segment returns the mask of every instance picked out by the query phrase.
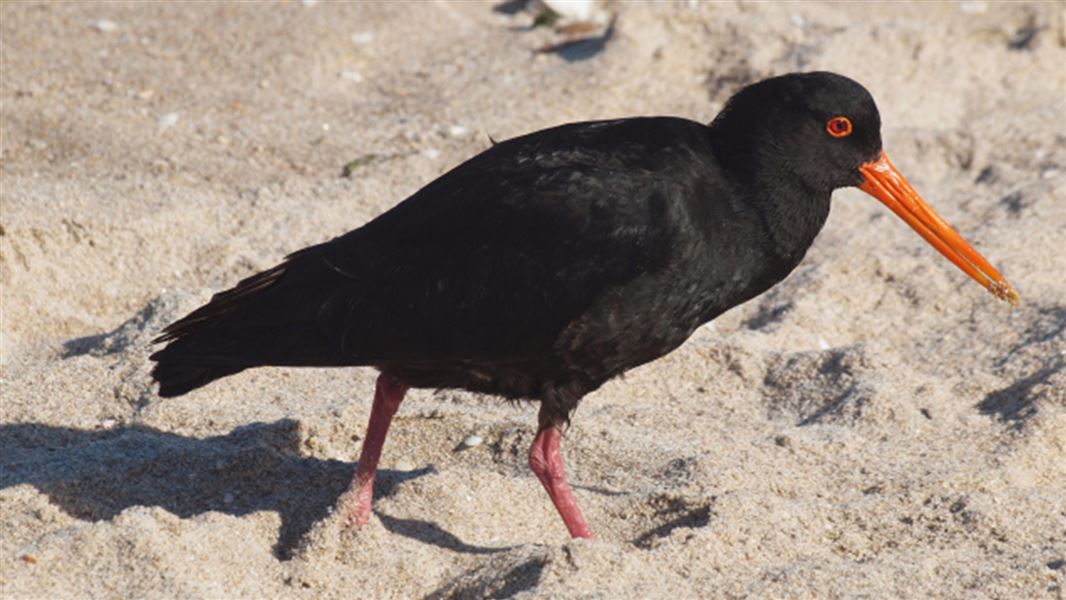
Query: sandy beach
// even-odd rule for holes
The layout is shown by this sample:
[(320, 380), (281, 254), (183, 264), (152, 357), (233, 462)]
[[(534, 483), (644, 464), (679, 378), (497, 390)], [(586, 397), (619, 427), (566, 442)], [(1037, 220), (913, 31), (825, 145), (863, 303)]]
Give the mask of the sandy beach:
[[(464, 2), (30, 3), (0, 4), (0, 370), (0, 595), (4, 598), (1063, 598), (1066, 593), (1066, 13), (1061, 3), (608, 3), (612, 35), (544, 53), (563, 36), (517, 4)], [(374, 517), (354, 532), (331, 510), (349, 482), (367, 421), (376, 373), (369, 369), (254, 369), (174, 399), (159, 399), (149, 378), (151, 340), (168, 324), (244, 277), (277, 264), (287, 253), (358, 227), (492, 142), (564, 122), (641, 115), (677, 115), (708, 123), (737, 88), (773, 74), (830, 69), (862, 82), (879, 102), (886, 150), (922, 196), (1002, 271), (1023, 297), (1017, 309), (1001, 303), (945, 260), (879, 203), (854, 189), (837, 191), (830, 220), (800, 267), (782, 284), (703, 327), (679, 350), (609, 383), (581, 403), (563, 444), (570, 479), (598, 539), (572, 541), (525, 461), (536, 427), (536, 406), (452, 391), (414, 390), (401, 407), (383, 453)]]

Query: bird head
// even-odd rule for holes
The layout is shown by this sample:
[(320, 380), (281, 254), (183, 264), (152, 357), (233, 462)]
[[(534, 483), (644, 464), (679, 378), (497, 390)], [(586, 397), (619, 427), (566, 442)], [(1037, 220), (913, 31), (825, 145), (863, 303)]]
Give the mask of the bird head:
[(884, 204), (955, 265), (999, 298), (1017, 306), (1020, 301), (1018, 294), (996, 269), (923, 200), (889, 159), (882, 146), (880, 114), (870, 93), (860, 83), (829, 71), (791, 74), (767, 79), (744, 88), (731, 98), (711, 126), (720, 140), (725, 140), (721, 158), (727, 166), (733, 161), (748, 163), (750, 172), (771, 172), (799, 183), (814, 194), (825, 194), (842, 187), (857, 187)]

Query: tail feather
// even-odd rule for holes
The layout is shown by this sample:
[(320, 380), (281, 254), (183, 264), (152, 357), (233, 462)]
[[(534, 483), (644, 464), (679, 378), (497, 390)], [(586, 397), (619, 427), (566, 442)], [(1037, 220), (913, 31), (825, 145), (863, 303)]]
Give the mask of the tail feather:
[(253, 275), (241, 281), (233, 288), (215, 294), (209, 303), (199, 308), (188, 315), (165, 328), (160, 336), (153, 340), (154, 343), (167, 343), (194, 334), (200, 329), (217, 321), (243, 304), (251, 297), (268, 288), (278, 281), (284, 274), (290, 263), (286, 262), (265, 271)]
[(159, 384), (159, 396), (164, 398), (180, 396), (220, 378), (231, 375), (244, 370), (244, 367), (222, 366), (209, 366), (172, 362), (159, 362), (152, 371), (152, 376)]
[(159, 396), (164, 397), (179, 396), (216, 380), (258, 365), (238, 356), (227, 356), (228, 347), (234, 346), (232, 339), (227, 339), (227, 324), (262, 293), (280, 280), (290, 263), (286, 262), (244, 279), (231, 289), (215, 294), (209, 303), (166, 327), (154, 343), (167, 343), (167, 346), (151, 355), (150, 359), (157, 363), (150, 374), (159, 384)]

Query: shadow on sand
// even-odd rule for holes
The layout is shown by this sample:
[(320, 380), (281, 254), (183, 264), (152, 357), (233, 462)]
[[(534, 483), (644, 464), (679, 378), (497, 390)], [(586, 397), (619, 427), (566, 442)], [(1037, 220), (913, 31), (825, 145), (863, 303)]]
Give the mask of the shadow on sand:
[[(86, 521), (109, 520), (130, 506), (159, 506), (182, 518), (210, 511), (239, 516), (262, 510), (276, 511), (283, 521), (274, 550), (279, 559), (290, 559), (294, 549), (314, 523), (326, 517), (350, 482), (355, 463), (304, 457), (297, 453), (299, 438), (297, 422), (285, 419), (270, 423), (257, 423), (237, 428), (226, 435), (200, 439), (137, 426), (91, 431), (37, 424), (0, 424), (0, 489), (30, 483), (66, 513)], [(490, 551), (465, 544), (432, 523), (402, 521), (385, 517), (386, 526), (402, 535), (465, 552)], [(379, 498), (393, 494), (400, 483), (434, 472), (432, 465), (409, 471), (381, 470), (378, 475), (375, 496)]]

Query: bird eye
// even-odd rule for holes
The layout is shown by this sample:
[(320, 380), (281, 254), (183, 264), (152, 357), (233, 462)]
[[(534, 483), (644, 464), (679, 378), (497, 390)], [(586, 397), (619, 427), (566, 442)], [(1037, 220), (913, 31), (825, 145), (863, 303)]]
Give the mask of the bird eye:
[(852, 132), (852, 123), (847, 117), (840, 116), (829, 119), (827, 122), (826, 127), (827, 131), (831, 136), (839, 138), (849, 136)]

